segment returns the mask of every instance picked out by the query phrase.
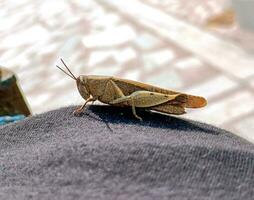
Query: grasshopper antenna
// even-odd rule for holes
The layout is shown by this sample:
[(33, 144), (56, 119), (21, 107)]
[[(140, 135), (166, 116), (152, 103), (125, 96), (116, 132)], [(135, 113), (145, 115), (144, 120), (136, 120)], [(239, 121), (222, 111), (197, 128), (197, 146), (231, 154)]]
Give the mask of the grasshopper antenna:
[(68, 71), (70, 73), (68, 73), (57, 65), (55, 66), (63, 72), (70, 77), (75, 80), (77, 80), (77, 78), (75, 76), (67, 66), (63, 60), (62, 58), (61, 61), (64, 65)]
[(65, 63), (62, 58), (60, 59), (68, 71), (73, 77), (76, 81), (78, 79), (74, 76), (76, 75), (73, 75), (73, 74), (70, 69), (69, 69)]
[(56, 66), (59, 70), (60, 68), (60, 70), (71, 78), (75, 80), (77, 80), (75, 78), (66, 72), (61, 68), (57, 65)]

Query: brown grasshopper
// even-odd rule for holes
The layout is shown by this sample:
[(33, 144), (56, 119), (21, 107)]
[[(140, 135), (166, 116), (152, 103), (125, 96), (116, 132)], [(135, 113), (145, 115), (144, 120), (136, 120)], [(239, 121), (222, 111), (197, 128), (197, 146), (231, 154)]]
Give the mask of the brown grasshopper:
[(86, 101), (83, 105), (75, 110), (74, 113), (75, 114), (81, 113), (83, 109), (84, 109), (88, 102), (93, 102), (97, 100), (103, 103), (115, 106), (119, 106), (123, 107), (127, 106), (132, 108), (133, 115), (140, 120), (143, 119), (136, 114), (136, 107), (141, 108), (146, 108), (150, 110), (158, 111), (163, 113), (179, 115), (185, 113), (185, 108), (197, 108), (204, 107), (207, 103), (206, 99), (202, 97), (190, 95), (161, 88), (147, 84), (135, 81), (109, 76), (83, 75), (76, 77), (67, 66), (63, 60), (61, 59), (62, 62), (68, 71), (67, 72), (58, 66), (57, 67), (66, 74), (70, 77), (75, 80), (80, 94)]

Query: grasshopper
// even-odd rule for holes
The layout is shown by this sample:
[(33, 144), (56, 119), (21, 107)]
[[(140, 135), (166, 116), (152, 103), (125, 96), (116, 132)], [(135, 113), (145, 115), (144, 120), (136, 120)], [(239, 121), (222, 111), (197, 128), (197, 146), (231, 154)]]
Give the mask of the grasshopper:
[(80, 94), (85, 100), (85, 103), (74, 111), (74, 114), (78, 114), (82, 112), (88, 102), (93, 102), (99, 100), (100, 102), (114, 106), (131, 107), (133, 115), (138, 119), (142, 121), (141, 117), (137, 115), (135, 108), (144, 108), (164, 113), (171, 114), (179, 115), (185, 113), (185, 108), (197, 108), (204, 107), (207, 103), (206, 99), (202, 97), (190, 95), (174, 91), (161, 88), (151, 85), (135, 81), (109, 76), (85, 75), (81, 75), (77, 77), (70, 70), (61, 58), (61, 61), (65, 67), (68, 71), (68, 72), (56, 65), (56, 67), (63, 71), (67, 75), (76, 81), (77, 87)]

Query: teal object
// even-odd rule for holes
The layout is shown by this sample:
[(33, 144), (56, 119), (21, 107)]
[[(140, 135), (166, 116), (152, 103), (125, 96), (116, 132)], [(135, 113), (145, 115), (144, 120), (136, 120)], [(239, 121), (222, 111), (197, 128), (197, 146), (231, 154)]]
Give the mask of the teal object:
[(23, 115), (15, 115), (13, 116), (0, 116), (0, 125), (2, 125), (13, 122), (21, 120), (25, 118), (25, 116)]

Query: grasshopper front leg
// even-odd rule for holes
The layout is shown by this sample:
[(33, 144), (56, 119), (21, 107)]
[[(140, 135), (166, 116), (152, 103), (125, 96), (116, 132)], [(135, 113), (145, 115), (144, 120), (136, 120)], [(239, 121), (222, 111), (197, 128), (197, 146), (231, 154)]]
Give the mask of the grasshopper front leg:
[(75, 110), (74, 110), (73, 114), (76, 115), (80, 114), (83, 110), (85, 107), (87, 103), (92, 101), (93, 102), (97, 100), (95, 99), (91, 96), (85, 101), (85, 103), (84, 104)]

